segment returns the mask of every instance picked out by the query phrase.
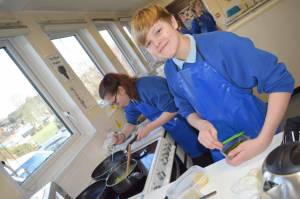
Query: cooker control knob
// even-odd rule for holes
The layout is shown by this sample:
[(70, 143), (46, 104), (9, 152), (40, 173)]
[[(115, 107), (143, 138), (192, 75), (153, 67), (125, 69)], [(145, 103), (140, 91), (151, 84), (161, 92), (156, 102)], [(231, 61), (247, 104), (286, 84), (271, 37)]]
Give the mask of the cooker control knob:
[(157, 185), (152, 188), (155, 190), (161, 187), (161, 185)]
[(168, 163), (168, 158), (164, 157), (162, 158), (161, 159), (161, 160), (164, 166), (165, 165)]
[(171, 147), (166, 147), (166, 151), (170, 152), (171, 151)]
[(166, 174), (162, 171), (160, 172), (158, 172), (158, 177), (161, 181), (162, 180), (166, 177)]
[(158, 178), (159, 180), (163, 180), (163, 178), (160, 174), (159, 172), (158, 174)]
[(171, 147), (167, 146), (166, 150), (169, 152), (171, 151)]
[(170, 145), (166, 145), (163, 147), (163, 151), (170, 151), (172, 149), (168, 146)]
[(170, 151), (165, 151), (167, 152), (163, 152), (162, 155), (165, 159), (166, 158), (169, 156)]

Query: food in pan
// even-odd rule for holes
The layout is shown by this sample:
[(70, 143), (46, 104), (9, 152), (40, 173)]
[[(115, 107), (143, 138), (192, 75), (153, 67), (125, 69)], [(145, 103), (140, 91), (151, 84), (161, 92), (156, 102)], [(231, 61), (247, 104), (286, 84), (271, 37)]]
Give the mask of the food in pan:
[[(126, 173), (126, 171), (123, 172), (123, 173), (115, 178), (114, 184), (117, 184), (124, 180), (127, 176)], [(130, 174), (133, 169), (134, 169), (135, 165), (131, 164), (133, 165), (130, 165), (129, 172)]]

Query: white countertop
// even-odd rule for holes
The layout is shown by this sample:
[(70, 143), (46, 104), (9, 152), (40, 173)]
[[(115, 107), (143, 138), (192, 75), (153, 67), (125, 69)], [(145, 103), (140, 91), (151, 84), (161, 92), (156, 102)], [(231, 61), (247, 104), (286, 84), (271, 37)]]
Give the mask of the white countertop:
[[(265, 151), (254, 158), (236, 167), (227, 164), (225, 160), (220, 161), (213, 164), (205, 168), (206, 172), (208, 176), (209, 180), (208, 184), (202, 189), (202, 194), (206, 194), (216, 190), (217, 194), (214, 196), (210, 197), (210, 199), (229, 199), (242, 198), (236, 194), (231, 191), (232, 186), (242, 177), (247, 175), (247, 174), (251, 169), (258, 168), (260, 169), (265, 158), (269, 153), (271, 151), (275, 148), (281, 143), (282, 139), (283, 133), (275, 135), (270, 145)], [(148, 194), (143, 197), (146, 199), (162, 199), (165, 197), (167, 189), (173, 184), (169, 184)]]

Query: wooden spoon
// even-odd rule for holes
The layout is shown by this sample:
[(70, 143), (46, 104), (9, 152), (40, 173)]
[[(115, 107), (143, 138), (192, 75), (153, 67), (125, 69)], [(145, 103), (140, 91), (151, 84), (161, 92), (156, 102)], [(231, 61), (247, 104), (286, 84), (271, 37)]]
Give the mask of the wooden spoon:
[(130, 165), (131, 155), (131, 144), (128, 144), (127, 153), (127, 160), (126, 175), (124, 176), (128, 176), (129, 172)]
[(127, 163), (126, 172), (126, 176), (128, 176), (130, 167), (131, 153), (131, 144), (133, 144), (136, 140), (138, 135), (136, 134), (134, 137), (129, 143), (127, 147)]

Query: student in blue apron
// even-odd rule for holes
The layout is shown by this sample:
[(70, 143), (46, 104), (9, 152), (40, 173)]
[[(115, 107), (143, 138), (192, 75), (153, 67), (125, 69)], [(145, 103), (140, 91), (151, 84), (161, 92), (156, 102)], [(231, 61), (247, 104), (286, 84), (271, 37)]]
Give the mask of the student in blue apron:
[(182, 33), (183, 34), (192, 34), (191, 30), (187, 28), (185, 24), (184, 23), (185, 19), (186, 20), (185, 16), (180, 15), (176, 14), (173, 14), (173, 15), (175, 18), (178, 24), (178, 31)]
[(203, 166), (207, 166), (212, 162), (209, 151), (200, 144), (197, 140), (197, 130), (190, 126), (186, 120), (181, 115), (177, 114), (177, 109), (172, 95), (169, 90), (166, 79), (156, 76), (150, 76), (138, 78), (133, 78), (124, 74), (110, 73), (105, 75), (99, 86), (99, 94), (101, 98), (124, 109), (127, 121), (127, 122), (121, 132), (115, 135), (115, 143), (119, 144), (123, 142), (135, 128), (137, 124), (138, 117), (142, 114), (152, 122), (141, 128), (138, 129), (138, 140), (142, 139), (152, 131), (160, 126), (162, 126), (192, 159), (194, 163)]
[(191, 30), (188, 29), (184, 24), (179, 17), (175, 17), (177, 15), (174, 15), (174, 16), (178, 24), (178, 31), (182, 33), (183, 34), (192, 34)]
[(193, 12), (195, 16), (193, 20), (192, 19), (191, 27), (192, 25), (191, 32), (194, 34), (198, 34), (208, 32), (215, 31), (219, 29), (213, 17), (205, 8), (203, 4), (200, 0), (192, 0), (190, 3), (190, 7)]
[[(188, 122), (199, 131), (198, 141), (210, 150), (215, 161), (224, 158), (220, 152), (223, 146), (221, 142), (243, 130), (251, 139), (242, 143), (228, 154), (227, 162), (232, 165), (238, 165), (264, 151), (270, 143), (286, 110), (294, 85), (294, 80), (283, 63), (278, 62), (277, 57), (270, 53), (255, 47), (252, 41), (232, 33), (219, 31), (192, 35), (183, 35), (178, 32), (176, 20), (162, 7), (153, 5), (137, 12), (132, 18), (132, 32), (137, 41), (142, 45), (155, 57), (166, 60), (164, 69), (170, 90), (174, 96), (175, 102), (181, 115), (187, 118)], [(259, 93), (269, 93), (268, 105), (251, 93), (255, 86)]]

